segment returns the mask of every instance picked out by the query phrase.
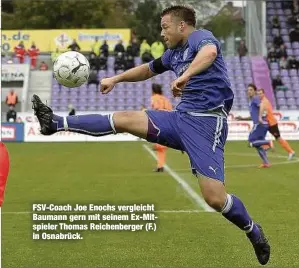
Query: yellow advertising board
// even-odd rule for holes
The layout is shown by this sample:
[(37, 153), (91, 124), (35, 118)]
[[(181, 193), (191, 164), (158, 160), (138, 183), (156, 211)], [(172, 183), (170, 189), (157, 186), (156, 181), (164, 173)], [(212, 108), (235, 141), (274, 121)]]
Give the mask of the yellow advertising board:
[(94, 42), (96, 36), (102, 45), (103, 40), (107, 40), (109, 46), (109, 50), (112, 51), (119, 39), (123, 40), (123, 45), (126, 47), (128, 44), (130, 39), (131, 33), (130, 29), (60, 29), (58, 30), (2, 30), (1, 47), (2, 52), (13, 52), (14, 47), (21, 41), (23, 41), (26, 49), (30, 47), (32, 42), (35, 42), (37, 47), (39, 48), (41, 52), (49, 52), (53, 51), (57, 48), (64, 52), (71, 43), (75, 38), (82, 51), (87, 52), (91, 51), (91, 47)]

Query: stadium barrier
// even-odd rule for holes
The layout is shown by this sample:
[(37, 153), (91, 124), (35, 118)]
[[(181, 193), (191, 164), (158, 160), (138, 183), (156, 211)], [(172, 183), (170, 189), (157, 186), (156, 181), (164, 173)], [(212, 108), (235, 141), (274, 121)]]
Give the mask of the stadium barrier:
[(107, 40), (109, 47), (110, 51), (113, 51), (114, 47), (121, 38), (125, 47), (128, 45), (131, 37), (131, 30), (126, 28), (120, 29), (64, 29), (40, 30), (3, 30), (2, 33), (2, 47), (1, 45), (2, 52), (13, 52), (16, 45), (21, 41), (23, 41), (26, 48), (30, 47), (32, 42), (34, 41), (41, 52), (51, 52), (58, 48), (62, 51), (67, 50), (67, 47), (72, 43), (73, 39), (76, 39), (82, 51), (90, 52), (96, 36), (102, 45), (103, 40)]
[(7, 142), (23, 142), (24, 140), (25, 135), (24, 130), (24, 123), (2, 123), (1, 128), (1, 135), (2, 141)]
[[(45, 136), (41, 135), (39, 129), (40, 127), (36, 117), (31, 113), (18, 113), (18, 121), (23, 123), (6, 123), (2, 124), (2, 137), (3, 141), (13, 141), (36, 142), (83, 142), (118, 141), (139, 141), (140, 139), (130, 134), (126, 133), (101, 137), (93, 137), (71, 132), (60, 132), (50, 136)], [(299, 140), (299, 125), (298, 112), (294, 111), (288, 111), (286, 112), (278, 112), (277, 117), (279, 120), (279, 126), (281, 134), (286, 140)], [(228, 140), (234, 141), (232, 140), (246, 141), (253, 126), (252, 121), (237, 121), (233, 119), (237, 116), (248, 116), (248, 112), (234, 112), (229, 115), (228, 121), (229, 131), (228, 136)], [(274, 139), (268, 132), (267, 139)], [(59, 115), (67, 115), (64, 113), (59, 113)], [(109, 114), (107, 112), (100, 114)], [(81, 114), (87, 114), (87, 112)]]

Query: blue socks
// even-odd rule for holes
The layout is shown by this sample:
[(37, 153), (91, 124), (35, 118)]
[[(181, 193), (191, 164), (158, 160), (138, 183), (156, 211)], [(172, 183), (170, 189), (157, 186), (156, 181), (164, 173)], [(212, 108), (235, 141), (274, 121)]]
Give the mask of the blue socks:
[(269, 164), (269, 162), (266, 151), (261, 147), (257, 148), (257, 150), (260, 156), (263, 161), (264, 164)]
[(246, 232), (248, 237), (253, 240), (257, 240), (260, 236), (260, 232), (258, 228), (254, 223), (248, 213), (244, 205), (240, 199), (233, 195), (231, 195), (227, 194), (227, 198), (224, 206), (221, 212), (224, 217), (242, 230)]
[(67, 131), (79, 133), (88, 135), (93, 136), (103, 136), (111, 134), (116, 134), (116, 132), (112, 118), (113, 114), (106, 115), (94, 114), (86, 115), (70, 116), (64, 117), (53, 115), (52, 128), (57, 131)]

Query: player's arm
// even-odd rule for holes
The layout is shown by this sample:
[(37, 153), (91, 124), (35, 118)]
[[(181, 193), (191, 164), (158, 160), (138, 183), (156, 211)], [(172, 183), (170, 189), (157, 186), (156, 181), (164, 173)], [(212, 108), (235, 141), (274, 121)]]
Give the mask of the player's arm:
[(186, 78), (186, 80), (188, 80), (193, 76), (200, 73), (205, 70), (209, 68), (217, 57), (217, 49), (216, 45), (212, 44), (207, 44), (201, 48), (187, 70), (184, 72), (182, 76)]
[(162, 57), (156, 59), (147, 64), (143, 64), (134, 68), (128, 70), (118, 75), (114, 76), (110, 78), (105, 78), (101, 80), (101, 89), (100, 89), (102, 93), (106, 94), (110, 92), (113, 88), (115, 84), (122, 82), (132, 82), (143, 81), (148, 79), (156, 75), (164, 72), (170, 69), (168, 65), (169, 59), (169, 52), (165, 53), (164, 53)]
[(146, 80), (156, 75), (150, 68), (148, 62), (147, 64), (143, 64), (128, 70), (120, 74), (113, 77), (115, 83), (124, 82), (134, 82)]
[(266, 111), (267, 107), (266, 108), (266, 103), (263, 101), (261, 101), (259, 108), (259, 122), (263, 124), (264, 123), (262, 118)]

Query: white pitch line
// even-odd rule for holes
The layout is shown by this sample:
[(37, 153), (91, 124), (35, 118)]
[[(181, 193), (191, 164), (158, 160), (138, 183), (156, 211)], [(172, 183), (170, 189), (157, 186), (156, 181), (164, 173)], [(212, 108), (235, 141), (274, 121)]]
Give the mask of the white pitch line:
[[(165, 171), (169, 173), (173, 179), (177, 181), (182, 187), (193, 199), (196, 203), (206, 211), (209, 212), (214, 212), (216, 211), (206, 204), (206, 203), (199, 195), (196, 191), (194, 191), (192, 187), (181, 177), (167, 165), (164, 165), (164, 167)], [(156, 160), (157, 160), (157, 156), (155, 154), (148, 146), (144, 144), (143, 146), (146, 151)]]
[[(299, 158), (295, 157), (291, 160), (289, 160), (275, 163), (271, 163), (271, 166), (286, 165), (290, 164), (299, 163)], [(230, 168), (236, 169), (241, 168), (257, 167), (259, 165), (253, 164), (245, 164), (243, 165), (227, 165), (226, 164), (225, 169)], [(225, 155), (238, 156), (245, 156), (254, 157), (258, 156), (256, 154), (246, 153), (228, 153)], [(284, 159), (286, 158), (286, 156), (280, 155), (271, 155), (271, 158)], [(190, 167), (189, 169), (178, 169), (175, 171), (180, 172), (191, 172), (191, 171)]]

